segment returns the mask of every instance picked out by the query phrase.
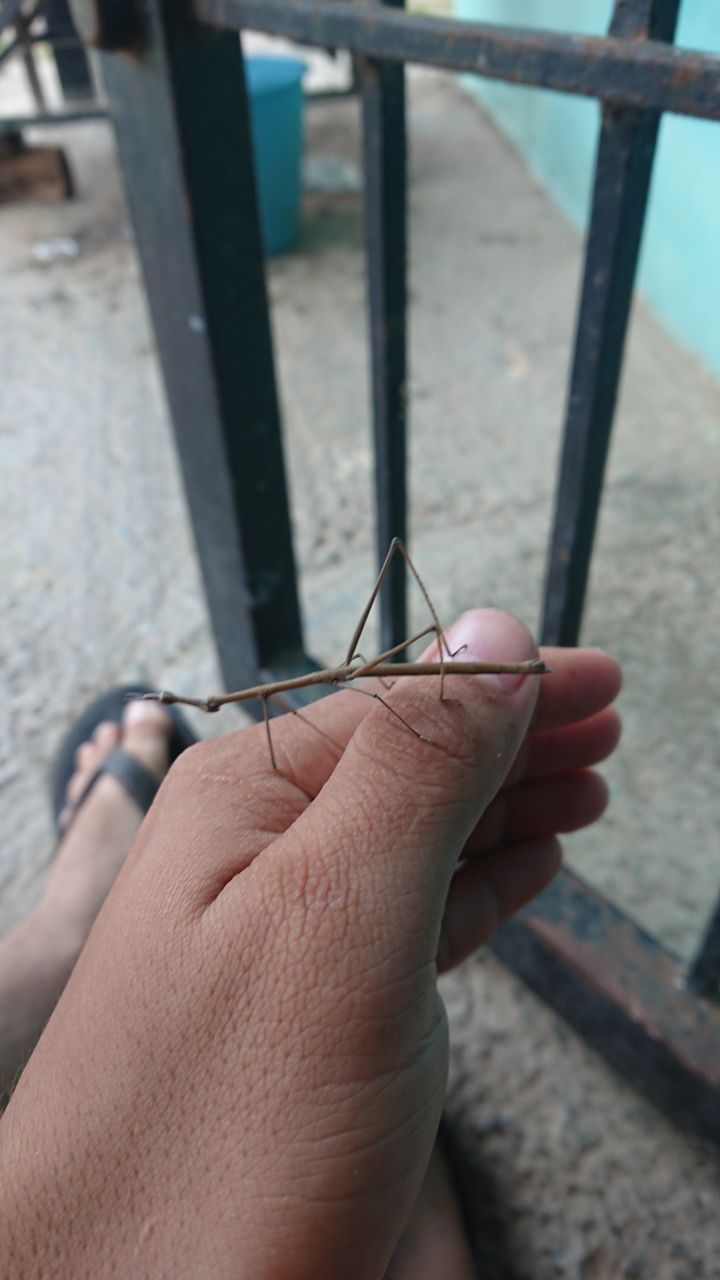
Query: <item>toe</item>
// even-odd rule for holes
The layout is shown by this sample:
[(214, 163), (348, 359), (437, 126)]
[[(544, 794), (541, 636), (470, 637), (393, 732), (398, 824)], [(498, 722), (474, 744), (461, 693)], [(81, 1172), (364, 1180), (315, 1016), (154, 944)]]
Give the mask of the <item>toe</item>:
[(93, 743), (99, 753), (104, 757), (112, 751), (117, 744), (120, 736), (120, 726), (115, 722), (105, 721), (98, 725), (93, 735)]
[(71, 819), (73, 811), (72, 806), (68, 803), (63, 808), (58, 815), (57, 824), (59, 831), (63, 832)]
[(160, 702), (140, 699), (136, 698), (128, 702), (124, 710), (122, 724), (125, 731), (132, 729), (141, 729), (148, 732), (156, 732), (160, 731), (168, 734), (172, 727), (172, 723), (169, 712)]
[(59, 828), (63, 832), (71, 821), (91, 779), (106, 758), (121, 742), (124, 749), (162, 778), (169, 768), (169, 740), (172, 729), (172, 720), (166, 709), (158, 703), (137, 701), (128, 702), (123, 714), (122, 724), (103, 720), (95, 729), (90, 739), (79, 747), (75, 756), (75, 770), (68, 784), (65, 805), (58, 819)]
[(93, 742), (90, 740), (81, 744), (76, 751), (75, 756), (75, 762), (76, 770), (80, 770), (87, 769), (94, 759), (96, 754)]
[(86, 742), (81, 745), (76, 752), (75, 759), (75, 771), (69, 782), (67, 790), (67, 799), (70, 805), (76, 804), (83, 792), (90, 778), (100, 764), (100, 757), (94, 742)]
[(82, 796), (90, 780), (100, 767), (103, 761), (117, 745), (120, 735), (120, 727), (116, 722), (104, 721), (97, 726), (89, 740), (81, 744), (75, 754), (75, 770), (68, 784), (66, 795), (66, 804), (59, 817), (58, 822), (61, 829), (65, 827), (72, 816), (73, 810)]
[(136, 700), (128, 703), (123, 714), (122, 729), (122, 746), (160, 777), (166, 773), (169, 766), (169, 740), (172, 729), (172, 720), (166, 709), (159, 703)]

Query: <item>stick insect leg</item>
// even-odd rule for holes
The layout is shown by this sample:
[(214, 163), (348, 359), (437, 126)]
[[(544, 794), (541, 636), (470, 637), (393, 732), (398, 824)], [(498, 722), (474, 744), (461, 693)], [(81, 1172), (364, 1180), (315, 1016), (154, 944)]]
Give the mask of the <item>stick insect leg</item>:
[(444, 651), (448, 658), (454, 657), (450, 650), (436, 612), (424, 583), (415, 567), (407, 549), (402, 541), (397, 539), (397, 548), (420, 589), (432, 617), (438, 644), (439, 656), (441, 669), (440, 676), (440, 700), (444, 700), (445, 657)]
[(368, 617), (377, 597), (392, 560), (400, 548), (405, 555), (403, 545), (400, 538), (393, 538), (370, 595), (357, 624), (348, 648), (345, 665), (349, 666), (355, 656), (357, 645), (364, 630)]
[[(381, 660), (378, 658), (369, 663), (366, 659), (358, 650), (353, 656), (361, 663), (360, 671), (364, 673), (369, 666), (375, 665)], [(389, 690), (392, 686), (392, 682), (386, 677), (382, 677), (378, 676), (377, 678), (382, 687)], [(384, 658), (388, 658), (393, 651), (389, 651), (387, 654), (383, 655)], [(406, 648), (405, 643), (401, 646), (399, 646), (398, 650)]]
[(267, 700), (275, 702), (286, 711), (291, 713), (296, 716), (305, 724), (340, 752), (344, 749), (341, 743), (338, 742), (316, 724), (308, 717), (294, 707), (289, 701), (278, 694), (269, 694)]
[(370, 612), (377, 597), (394, 556), (399, 552), (420, 589), (432, 617), (438, 644), (441, 667), (440, 684), (440, 699), (444, 698), (445, 655), (452, 657), (436, 612), (425, 586), (402, 540), (396, 537), (392, 541), (373, 588), (353, 634), (347, 653), (345, 666), (349, 666), (355, 655), (357, 646), (367, 621)]
[(269, 698), (267, 695), (262, 697), (263, 713), (271, 764), (274, 771), (278, 768), (273, 745), (270, 726), (269, 703)]
[[(360, 667), (352, 670), (346, 680), (364, 678), (372, 674), (375, 667), (384, 663), (416, 642), (435, 632), (435, 626), (431, 625), (394, 647), (378, 655), (366, 663), (360, 654), (355, 655), (364, 663)], [(380, 677), (376, 677), (384, 687), (391, 687), (390, 682)]]
[(416, 729), (393, 707), (378, 693), (370, 690), (367, 690), (355, 685), (346, 685), (349, 691), (356, 692), (377, 700), (419, 740), (435, 745), (431, 739), (422, 734)]

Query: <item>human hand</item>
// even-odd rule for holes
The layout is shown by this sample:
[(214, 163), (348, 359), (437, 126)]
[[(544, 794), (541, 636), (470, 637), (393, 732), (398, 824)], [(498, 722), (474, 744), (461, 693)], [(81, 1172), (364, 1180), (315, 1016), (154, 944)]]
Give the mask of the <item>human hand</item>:
[[(556, 833), (591, 823), (605, 807), (605, 784), (586, 768), (610, 753), (618, 737), (618, 719), (609, 705), (620, 687), (617, 665), (597, 651), (545, 650), (553, 674), (505, 689), (491, 678), (448, 676), (446, 702), (439, 703), (437, 679), (401, 679), (385, 698), (425, 739), (418, 739), (382, 706), (347, 690), (323, 701), (306, 713), (343, 751), (292, 716), (272, 723), (279, 771), (271, 770), (262, 726), (201, 744), (183, 755), (168, 776), (3, 1120), (0, 1183), (7, 1220), (0, 1257), (8, 1274), (79, 1277), (104, 1275), (380, 1278), (417, 1194), (442, 1109), (447, 1066), (447, 1031), (435, 975), (485, 942), (495, 926), (547, 883), (560, 863)], [(463, 617), (449, 633), (451, 648), (468, 645), (463, 657), (506, 661), (533, 656), (532, 641), (517, 621), (488, 610)]]

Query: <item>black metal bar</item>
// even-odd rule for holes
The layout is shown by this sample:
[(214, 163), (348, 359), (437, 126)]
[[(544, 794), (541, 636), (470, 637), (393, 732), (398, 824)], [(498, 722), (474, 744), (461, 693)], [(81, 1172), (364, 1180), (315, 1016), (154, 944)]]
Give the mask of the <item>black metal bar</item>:
[(243, 63), (237, 36), (196, 27), (176, 0), (149, 0), (143, 54), (101, 54), (102, 74), (115, 126), (205, 587), (225, 681), (233, 689), (256, 680), (258, 667), (287, 672), (305, 668), (287, 497)]
[[(365, 231), (367, 260), (369, 334), (371, 358), (376, 507), (376, 544), (378, 565), (382, 565), (393, 537), (407, 538), (406, 459), (406, 323), (407, 301), (406, 272), (406, 134), (404, 68), (365, 62), (360, 69), (363, 122)], [(396, 556), (384, 583), (380, 601), (381, 649), (386, 650), (399, 644), (407, 635), (407, 579), (404, 563)]]
[[(68, 0), (45, 0), (44, 12), (51, 33), (60, 37), (57, 43), (52, 43), (52, 50), (56, 65), (64, 99), (90, 98), (94, 96), (95, 92), (89, 61), (85, 51), (78, 39), (77, 33), (68, 8)], [(74, 38), (74, 43), (67, 43)]]
[[(546, 644), (574, 645), (578, 640), (624, 352), (626, 334), (648, 198), (660, 119), (657, 113), (618, 110), (605, 106), (599, 142), (591, 213), (566, 416), (562, 456), (545, 587), (541, 635)], [(673, 37), (680, 0), (642, 0), (646, 24), (653, 23)], [(616, 11), (624, 26), (628, 9), (620, 2)]]
[(32, 95), (38, 112), (43, 113), (47, 111), (47, 102), (45, 92), (37, 69), (33, 47), (25, 41), (28, 33), (28, 25), (18, 21), (17, 29), (22, 51), (21, 54)]
[(27, 41), (23, 41), (16, 36), (14, 36), (11, 41), (0, 50), (0, 67), (7, 61), (8, 61), (24, 48)]
[(225, 29), (251, 28), (321, 47), (343, 47), (379, 60), (426, 64), (460, 72), (598, 98), (617, 105), (720, 119), (720, 57), (670, 48), (660, 41), (630, 40), (617, 37), (600, 38), (404, 14), (376, 5), (358, 6), (345, 0), (193, 0), (194, 12), (200, 21)]
[(78, 35), (59, 34), (48, 28), (47, 30), (33, 33), (27, 36), (26, 43), (33, 45), (50, 45), (54, 47), (69, 48), (75, 48), (82, 44)]
[[(108, 52), (138, 53), (142, 50), (147, 26), (145, 7), (145, 0), (67, 0), (75, 28), (79, 33), (84, 43), (90, 47)], [(180, 0), (180, 8), (184, 9), (186, 0)]]
[(701, 944), (688, 972), (686, 984), (688, 989), (698, 995), (713, 998), (720, 998), (720, 898), (708, 924)]
[(5, 45), (0, 52), (0, 65), (22, 48), (41, 45), (49, 45), (54, 48), (71, 49), (82, 47), (78, 34), (61, 34), (49, 29), (41, 32), (26, 32), (21, 39), (14, 39), (12, 43)]
[(308, 105), (312, 105), (317, 103), (330, 101), (343, 100), (357, 96), (357, 89), (353, 86), (328, 89), (308, 90), (305, 96), (305, 100)]
[(22, 15), (23, 4), (24, 0), (4, 0), (0, 12), (0, 32), (16, 24)]
[(109, 119), (108, 108), (96, 106), (75, 110), (62, 110), (54, 112), (37, 112), (9, 117), (0, 117), (0, 133), (12, 132), (29, 127), (60, 126), (82, 122), (92, 122)]
[(688, 1133), (720, 1146), (720, 1007), (698, 999), (683, 989), (681, 969), (656, 941), (571, 873), (563, 871), (546, 891), (499, 931), (490, 945), (494, 953), (557, 1011), (634, 1086)]

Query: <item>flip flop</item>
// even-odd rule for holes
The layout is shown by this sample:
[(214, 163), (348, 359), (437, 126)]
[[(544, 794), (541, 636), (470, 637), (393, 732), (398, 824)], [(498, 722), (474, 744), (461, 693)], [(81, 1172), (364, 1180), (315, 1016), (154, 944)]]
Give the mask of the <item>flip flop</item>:
[[(91, 777), (75, 806), (70, 822), (61, 830), (59, 824), (59, 817), (67, 802), (67, 788), (76, 769), (75, 758), (78, 748), (90, 739), (99, 724), (107, 720), (120, 725), (129, 697), (154, 691), (147, 687), (135, 684), (111, 689), (91, 702), (76, 720), (61, 743), (55, 758), (51, 778), (51, 799), (54, 822), (58, 838), (64, 837), (81, 806), (100, 777), (108, 773), (117, 778), (145, 814), (149, 808), (161, 783), (156, 775), (120, 746), (111, 751), (95, 774)], [(169, 760), (171, 764), (183, 751), (197, 740), (186, 721), (173, 705), (167, 709), (172, 721), (172, 728), (169, 739)]]

